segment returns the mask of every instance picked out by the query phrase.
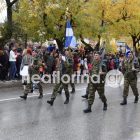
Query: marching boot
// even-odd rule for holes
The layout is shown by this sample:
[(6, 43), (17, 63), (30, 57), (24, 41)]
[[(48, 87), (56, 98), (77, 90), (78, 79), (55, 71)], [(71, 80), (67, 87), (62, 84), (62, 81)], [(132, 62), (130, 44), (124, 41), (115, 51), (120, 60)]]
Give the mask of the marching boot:
[(33, 91), (35, 90), (31, 89), (31, 93), (33, 93)]
[(121, 101), (120, 105), (126, 105), (127, 103), (127, 99), (128, 98), (124, 97), (122, 103)]
[(62, 91), (58, 91), (59, 95), (63, 94), (62, 93)]
[(19, 97), (25, 100), (27, 99), (27, 95), (23, 95), (21, 96)]
[(84, 95), (83, 95), (80, 97), (87, 99), (88, 99), (88, 95), (86, 94)]
[(105, 101), (103, 108), (104, 111), (108, 110), (107, 109), (107, 103)]
[(138, 103), (139, 98), (140, 97), (136, 96), (135, 97), (134, 103)]
[(38, 97), (38, 99), (42, 99), (43, 98), (43, 94), (40, 94)]
[(91, 107), (92, 106), (88, 104), (88, 108), (82, 111), (85, 113), (89, 113), (92, 112)]
[(51, 105), (52, 106), (53, 106), (54, 100), (55, 99), (50, 99), (52, 100), (48, 100), (47, 103)]
[(64, 104), (68, 104), (69, 102), (69, 97), (67, 97), (64, 103)]
[(72, 88), (71, 94), (74, 94), (75, 92), (75, 88)]

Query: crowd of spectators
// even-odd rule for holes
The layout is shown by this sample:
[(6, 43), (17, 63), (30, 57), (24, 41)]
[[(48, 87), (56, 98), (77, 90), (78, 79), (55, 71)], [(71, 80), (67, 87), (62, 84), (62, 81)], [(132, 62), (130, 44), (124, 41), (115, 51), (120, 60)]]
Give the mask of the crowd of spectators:
[[(14, 43), (11, 43), (10, 45), (3, 50), (0, 50), (0, 80), (4, 81), (7, 80), (17, 80), (21, 79), (20, 72), (21, 69), (22, 59), (25, 54), (25, 52), (28, 52), (32, 57), (37, 56), (45, 65), (45, 67), (40, 68), (40, 72), (42, 73), (46, 73), (51, 74), (57, 69), (59, 65), (57, 60), (59, 59), (59, 55), (60, 53), (63, 54), (63, 52), (59, 52), (58, 48), (56, 48), (56, 46), (52, 44), (51, 46), (47, 48), (39, 46), (34, 48), (33, 46), (27, 46), (26, 50), (22, 47)], [(83, 74), (87, 74), (90, 69), (91, 69), (91, 65), (94, 53), (93, 51), (88, 51), (84, 49), (84, 47), (79, 48), (81, 49), (71, 50), (70, 48), (71, 56), (73, 59), (73, 65), (72, 70), (73, 68), (74, 73), (81, 75)], [(121, 53), (105, 53), (102, 59), (106, 64), (107, 66), (108, 71), (110, 70), (117, 69), (121, 70), (122, 63), (125, 55)]]

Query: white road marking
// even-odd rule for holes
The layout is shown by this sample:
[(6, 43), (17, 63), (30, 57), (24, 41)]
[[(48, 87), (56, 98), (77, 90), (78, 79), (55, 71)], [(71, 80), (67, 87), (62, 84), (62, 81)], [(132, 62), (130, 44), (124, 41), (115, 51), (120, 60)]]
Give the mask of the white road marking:
[[(15, 98), (1, 99), (0, 102), (11, 101), (22, 99), (19, 97), (15, 97)], [(28, 98), (33, 98), (39, 96), (36, 92), (34, 95), (29, 95)], [(85, 88), (79, 88), (81, 89), (76, 89), (76, 91), (81, 91), (87, 89)], [(53, 94), (51, 93), (42, 94), (44, 95), (44, 96)]]

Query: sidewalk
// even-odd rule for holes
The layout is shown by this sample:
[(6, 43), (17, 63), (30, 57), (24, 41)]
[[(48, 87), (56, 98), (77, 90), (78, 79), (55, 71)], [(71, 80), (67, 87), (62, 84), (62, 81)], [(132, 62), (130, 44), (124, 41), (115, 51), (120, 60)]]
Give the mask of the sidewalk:
[(3, 88), (7, 88), (16, 87), (20, 87), (22, 84), (21, 80), (15, 80), (13, 81), (0, 81), (0, 89)]
[[(22, 83), (22, 81), (20, 80), (15, 80), (13, 81), (0, 81), (0, 89), (8, 88), (12, 88), (15, 87), (19, 88), (23, 86)], [(46, 87), (52, 87), (55, 85), (53, 84), (44, 84), (41, 86)]]

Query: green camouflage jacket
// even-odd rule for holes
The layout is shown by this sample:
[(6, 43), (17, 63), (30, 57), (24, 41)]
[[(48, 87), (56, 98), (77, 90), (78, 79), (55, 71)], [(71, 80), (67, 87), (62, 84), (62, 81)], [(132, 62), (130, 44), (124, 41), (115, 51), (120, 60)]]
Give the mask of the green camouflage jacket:
[(40, 66), (42, 66), (41, 60), (40, 62), (39, 59), (35, 58), (34, 59), (33, 63), (29, 68), (29, 72), (30, 76), (35, 75), (33, 74), (38, 74), (38, 76), (40, 72), (39, 71)]
[(66, 61), (64, 63), (64, 74), (69, 74), (70, 76), (73, 72), (73, 59), (69, 57), (66, 57)]
[[(105, 63), (102, 62), (104, 61), (99, 61), (93, 60), (92, 64), (92, 68), (90, 72), (90, 76), (96, 75), (100, 76), (100, 83), (104, 83), (107, 71), (107, 67)], [(104, 72), (105, 73), (101, 75), (100, 72)], [(95, 77), (94, 80), (96, 80)]]
[(102, 61), (99, 61), (93, 60), (92, 64), (92, 68), (90, 72), (91, 77), (93, 74), (97, 74), (98, 75), (100, 71), (107, 73), (105, 72), (107, 72), (107, 68), (106, 64)]
[(134, 61), (132, 58), (132, 60), (126, 59), (123, 63), (122, 67), (123, 69), (124, 76), (125, 78), (134, 79), (136, 78), (136, 74), (139, 70), (139, 64), (137, 60)]

